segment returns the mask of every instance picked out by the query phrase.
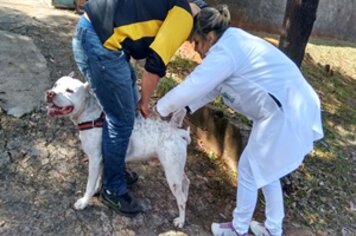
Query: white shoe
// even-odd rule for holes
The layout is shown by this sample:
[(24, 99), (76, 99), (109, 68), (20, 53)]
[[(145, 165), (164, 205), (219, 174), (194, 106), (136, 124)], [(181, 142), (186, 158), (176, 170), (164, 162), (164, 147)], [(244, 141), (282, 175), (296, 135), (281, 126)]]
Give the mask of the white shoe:
[(212, 223), (211, 228), (211, 230), (214, 236), (248, 236), (248, 233), (242, 234), (237, 233), (232, 224), (232, 222), (227, 222), (229, 223)]
[(252, 232), (253, 232), (255, 236), (272, 236), (272, 235), (264, 225), (265, 224), (260, 223), (256, 221), (252, 221), (250, 225), (250, 228)]

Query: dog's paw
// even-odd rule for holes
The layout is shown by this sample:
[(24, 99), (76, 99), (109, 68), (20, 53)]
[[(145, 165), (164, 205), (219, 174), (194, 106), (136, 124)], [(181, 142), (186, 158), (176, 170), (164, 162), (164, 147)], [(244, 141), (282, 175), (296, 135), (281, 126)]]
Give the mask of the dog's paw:
[(81, 210), (85, 208), (88, 204), (88, 200), (87, 199), (83, 197), (83, 198), (78, 199), (74, 205), (74, 208), (77, 210)]
[(179, 218), (181, 217), (176, 217), (178, 218), (175, 218), (173, 224), (174, 222), (174, 226), (179, 228), (183, 228), (184, 223), (184, 219)]

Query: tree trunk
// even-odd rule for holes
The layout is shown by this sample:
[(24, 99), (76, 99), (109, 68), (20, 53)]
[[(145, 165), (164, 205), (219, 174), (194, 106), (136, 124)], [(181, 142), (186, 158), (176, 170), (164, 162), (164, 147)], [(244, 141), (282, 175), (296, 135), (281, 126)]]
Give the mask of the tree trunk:
[(316, 14), (319, 0), (287, 0), (286, 9), (283, 24), (283, 31), (280, 38), (279, 48), (291, 59), (295, 62), (299, 68), (301, 64), (304, 56), (306, 46), (313, 27), (314, 22), (316, 19)]

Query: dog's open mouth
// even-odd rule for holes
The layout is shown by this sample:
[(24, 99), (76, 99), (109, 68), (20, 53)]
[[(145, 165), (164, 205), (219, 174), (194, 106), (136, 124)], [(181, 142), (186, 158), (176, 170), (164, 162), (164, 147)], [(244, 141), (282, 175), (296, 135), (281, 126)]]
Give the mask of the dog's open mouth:
[(66, 115), (72, 112), (75, 106), (71, 105), (63, 107), (57, 106), (56, 104), (52, 103), (53, 104), (49, 104), (47, 107), (48, 114), (51, 116), (61, 116)]

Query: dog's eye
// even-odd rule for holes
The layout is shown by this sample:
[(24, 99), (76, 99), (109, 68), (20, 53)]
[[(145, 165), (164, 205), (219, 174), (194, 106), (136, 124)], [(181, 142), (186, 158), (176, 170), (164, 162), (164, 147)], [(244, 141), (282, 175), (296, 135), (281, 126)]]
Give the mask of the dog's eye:
[(75, 92), (74, 91), (68, 88), (67, 87), (66, 92), (71, 93)]

